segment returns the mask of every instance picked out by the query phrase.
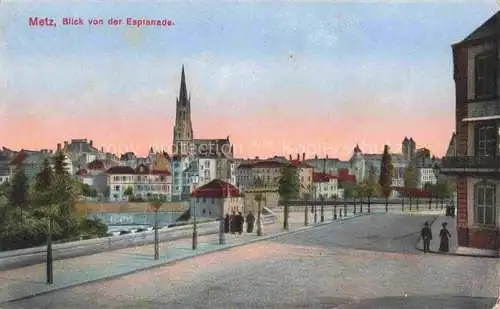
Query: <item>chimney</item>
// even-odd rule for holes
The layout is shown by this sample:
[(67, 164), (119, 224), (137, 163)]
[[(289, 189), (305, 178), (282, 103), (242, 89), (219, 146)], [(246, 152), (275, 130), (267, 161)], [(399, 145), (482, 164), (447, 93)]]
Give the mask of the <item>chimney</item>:
[[(58, 143), (57, 146), (57, 151), (60, 151), (61, 149), (61, 143)], [(66, 142), (65, 143), (66, 145)]]
[(328, 155), (326, 155), (326, 159), (328, 160)]
[(90, 146), (93, 147), (93, 140), (90, 140), (89, 143)]
[(289, 160), (292, 161), (292, 155), (290, 153), (289, 158)]
[(65, 147), (69, 146), (68, 145), (68, 141), (65, 141), (64, 144)]
[(104, 148), (102, 146), (101, 148), (101, 152), (104, 152)]
[(297, 160), (300, 160), (300, 155), (301, 154), (297, 153)]
[(316, 161), (318, 158), (317, 153), (315, 156)]
[(303, 153), (302, 157), (302, 161), (305, 161), (305, 153)]

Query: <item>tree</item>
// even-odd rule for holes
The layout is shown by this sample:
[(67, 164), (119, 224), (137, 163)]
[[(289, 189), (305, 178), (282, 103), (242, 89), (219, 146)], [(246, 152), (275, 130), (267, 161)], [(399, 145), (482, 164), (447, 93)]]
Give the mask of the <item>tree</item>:
[(154, 232), (154, 260), (158, 260), (159, 258), (159, 247), (158, 228), (158, 212), (162, 205), (161, 201), (157, 200), (152, 200), (151, 202), (150, 200), (150, 205), (153, 209), (155, 213)]
[(131, 199), (129, 198), (133, 195), (133, 191), (132, 187), (128, 186), (124, 191), (124, 195), (127, 196), (128, 199)]
[(6, 199), (9, 195), (11, 185), (8, 181), (4, 181), (6, 182), (0, 183), (0, 197), (5, 197)]
[(304, 212), (304, 224), (306, 227), (309, 223), (308, 210), (308, 204), (311, 199), (312, 193), (310, 187), (309, 190), (303, 193), (302, 196), (303, 199), (305, 203)]
[(67, 170), (66, 156), (63, 151), (57, 151), (57, 152), (54, 158), (54, 170), (56, 175), (69, 175), (69, 174)]
[(371, 165), (369, 169), (368, 174), (367, 184), (372, 185), (370, 186), (376, 187), (377, 183), (377, 171), (375, 167), (376, 166)]
[(51, 204), (53, 200), (53, 196), (52, 191), (54, 180), (54, 174), (49, 162), (47, 158), (43, 162), (42, 169), (36, 176), (35, 181), (33, 201), (35, 205), (32, 205), (37, 208)]
[(14, 175), (12, 180), (9, 201), (12, 206), (22, 209), (27, 205), (28, 199), (28, 179), (25, 173), (24, 168), (20, 167), (17, 167)]
[(409, 165), (404, 171), (404, 184), (405, 188), (410, 188), (412, 189), (417, 187), (416, 173), (415, 172), (413, 166)]
[(284, 229), (288, 231), (288, 227), (289, 203), (291, 199), (297, 198), (299, 194), (299, 190), (300, 186), (298, 174), (296, 169), (290, 165), (285, 166), (282, 171), (282, 176), (279, 182), (279, 187), (278, 191), (281, 199), (284, 205)]
[(353, 183), (347, 182), (339, 182), (339, 188), (343, 189), (343, 194), (342, 198), (346, 199), (349, 198), (353, 198), (355, 194), (354, 193), (355, 189), (355, 185)]
[(392, 185), (393, 167), (391, 154), (389, 152), (389, 145), (384, 145), (384, 151), (382, 156), (381, 167), (379, 182), (383, 196), (385, 197), (386, 203), (386, 213), (388, 210), (388, 199), (392, 191)]

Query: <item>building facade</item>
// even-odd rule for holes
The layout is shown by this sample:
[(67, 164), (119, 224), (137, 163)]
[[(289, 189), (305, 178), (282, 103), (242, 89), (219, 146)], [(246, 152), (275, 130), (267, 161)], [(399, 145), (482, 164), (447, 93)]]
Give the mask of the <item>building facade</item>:
[(172, 189), (172, 178), (170, 172), (166, 170), (154, 170), (144, 165), (139, 165), (136, 169), (126, 166), (118, 166), (112, 167), (106, 171), (109, 190), (109, 201), (116, 202), (127, 201), (132, 197), (143, 200), (154, 199), (159, 199), (163, 201), (171, 201)]
[(323, 198), (328, 200), (331, 199), (342, 198), (344, 194), (343, 189), (339, 188), (338, 183), (338, 178), (333, 175), (325, 173), (313, 173), (313, 197), (316, 201)]
[[(350, 160), (351, 164), (351, 170), (358, 183), (361, 183), (367, 180), (370, 174), (370, 170), (374, 169), (378, 180), (380, 173), (382, 158), (382, 154), (364, 154), (357, 144), (353, 151), (353, 154)], [(406, 158), (415, 153), (414, 151), (408, 150), (408, 154), (392, 153), (391, 155), (394, 171), (393, 169), (392, 186), (395, 187), (404, 187), (404, 172), (410, 163)], [(406, 138), (405, 139), (403, 149), (410, 148), (406, 144), (411, 142)]]
[(234, 212), (244, 212), (243, 194), (233, 185), (223, 180), (215, 179), (204, 185), (195, 189), (192, 193), (191, 198), (191, 213), (199, 217), (220, 218), (225, 215)]
[(450, 156), (443, 158), (441, 166), (441, 173), (456, 176), (457, 202), (457, 233), (459, 246), (491, 250), (499, 250), (500, 199), (498, 195), (500, 189), (499, 172), (499, 123), (500, 119), (499, 82), (499, 64), (500, 12), (492, 17), (459, 43), (452, 45), (456, 102), (455, 107), (456, 132), (455, 143), (455, 156)]

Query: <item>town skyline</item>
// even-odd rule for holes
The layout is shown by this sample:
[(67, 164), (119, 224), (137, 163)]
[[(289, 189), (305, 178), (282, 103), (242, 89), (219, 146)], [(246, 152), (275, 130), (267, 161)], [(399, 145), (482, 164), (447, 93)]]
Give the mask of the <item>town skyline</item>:
[[(148, 9), (132, 5), (95, 6), (88, 4), (77, 4), (78, 10), (62, 4), (44, 6), (29, 4), (1, 4), (16, 13), (2, 19), (3, 38), (0, 50), (0, 78), (5, 101), (0, 107), (1, 126), (0, 145), (15, 149), (54, 149), (56, 144), (71, 139), (86, 138), (118, 155), (129, 150), (144, 156), (150, 147), (170, 149), (182, 64), (186, 69), (187, 86), (191, 96), (193, 130), (196, 138), (230, 136), (236, 157), (266, 157), (301, 153), (343, 159), (348, 159), (357, 143), (365, 153), (381, 153), (387, 143), (395, 153), (400, 152), (402, 139), (406, 136), (414, 138), (418, 147), (426, 147), (438, 156), (444, 155), (454, 129), (454, 120), (449, 116), (454, 108), (451, 44), (459, 41), (499, 8), (496, 3), (478, 1), (465, 3), (384, 4), (288, 5), (277, 14), (273, 4), (228, 4), (207, 13), (200, 4), (191, 9), (178, 3), (160, 4), (155, 15)], [(34, 12), (60, 18), (76, 15), (87, 17), (133, 16), (150, 18), (164, 16), (175, 21), (175, 26), (165, 29), (104, 29), (80, 28), (29, 29), (26, 21)], [(249, 27), (264, 22), (266, 27)], [(296, 20), (301, 20), (305, 27), (298, 27)], [(232, 17), (221, 17), (229, 11)], [(449, 21), (461, 19), (458, 25)]]

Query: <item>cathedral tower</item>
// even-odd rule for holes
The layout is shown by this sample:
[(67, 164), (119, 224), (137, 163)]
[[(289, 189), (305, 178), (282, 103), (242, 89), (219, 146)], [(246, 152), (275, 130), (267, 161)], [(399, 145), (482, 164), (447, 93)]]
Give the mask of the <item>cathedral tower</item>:
[(172, 154), (183, 155), (189, 154), (188, 153), (189, 148), (193, 141), (193, 132), (191, 120), (190, 95), (188, 96), (185, 78), (184, 66), (182, 66), (181, 80), (179, 96), (176, 101), (176, 116), (174, 128), (173, 133), (173, 146)]

